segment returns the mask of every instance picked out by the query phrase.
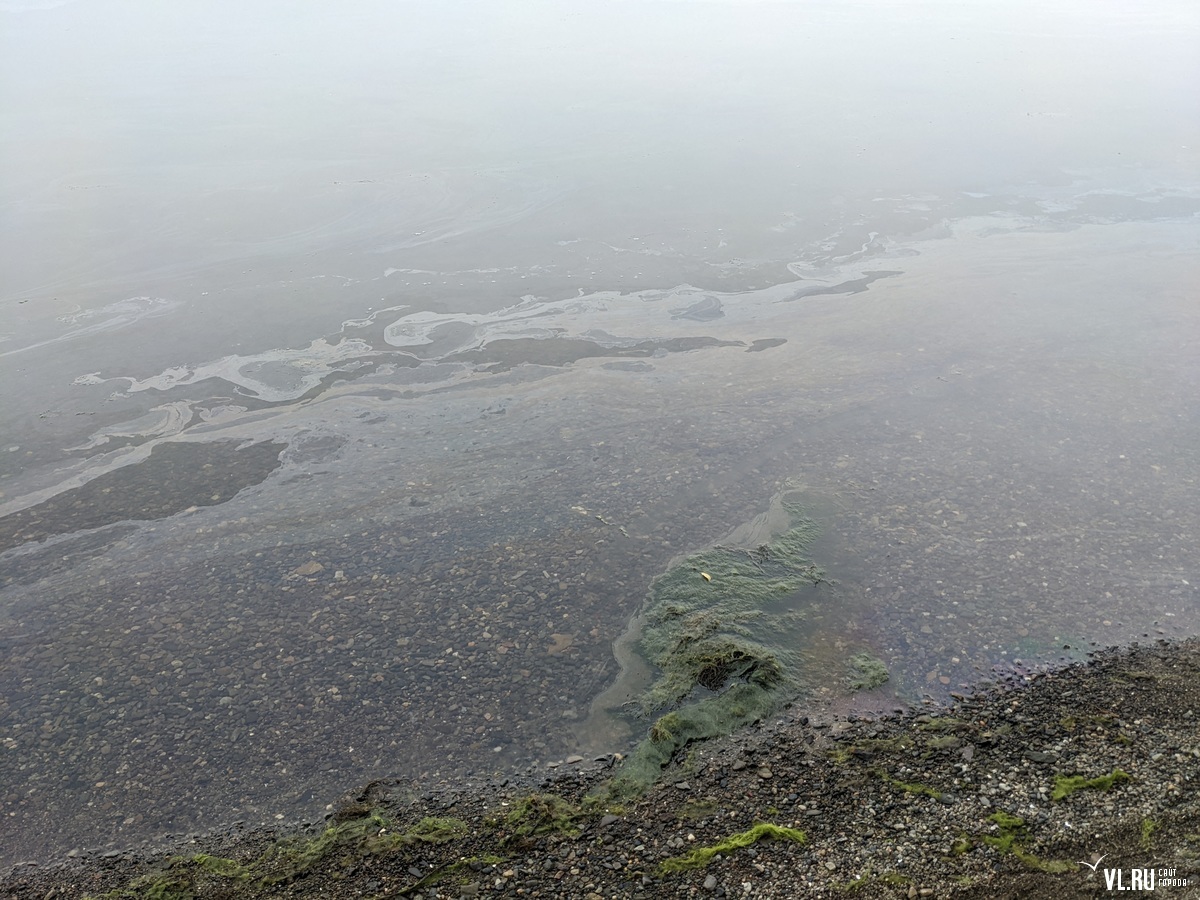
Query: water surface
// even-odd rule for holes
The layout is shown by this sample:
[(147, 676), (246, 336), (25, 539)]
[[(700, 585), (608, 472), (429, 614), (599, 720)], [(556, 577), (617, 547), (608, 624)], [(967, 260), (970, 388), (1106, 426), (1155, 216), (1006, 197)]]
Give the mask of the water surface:
[(794, 637), (810, 664), (805, 703), (842, 702), (842, 659), (865, 649), (887, 662), (892, 680), (864, 702), (887, 706), (969, 689), (1001, 674), (1078, 657), (1095, 645), (1195, 634), (1199, 361), (1197, 145), (1200, 23), (1192, 5), (867, 3), (361, 4), (345, 14), (314, 4), (118, 3), (5, 3), (0, 14), (0, 252), (4, 402), (0, 407), (0, 748), (1, 862), (245, 821), (318, 817), (340, 791), (377, 775), (459, 780), (626, 745), (639, 727), (592, 706), (620, 674), (613, 648), (659, 572), (760, 514), (783, 484), (802, 484), (825, 532), (818, 549), (834, 583)]

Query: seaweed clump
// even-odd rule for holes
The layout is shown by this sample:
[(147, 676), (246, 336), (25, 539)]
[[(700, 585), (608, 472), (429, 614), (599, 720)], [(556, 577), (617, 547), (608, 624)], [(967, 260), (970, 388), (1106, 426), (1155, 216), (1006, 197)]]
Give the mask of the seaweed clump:
[(796, 616), (768, 612), (767, 605), (824, 580), (824, 572), (808, 559), (808, 550), (819, 530), (796, 503), (781, 503), (789, 518), (789, 528), (770, 542), (749, 550), (720, 546), (689, 556), (651, 583), (640, 649), (663, 673), (639, 701), (646, 714), (684, 701), (698, 686), (715, 693), (736, 679), (769, 690), (786, 679), (778, 653), (754, 638), (755, 633), (774, 632)]
[(797, 829), (766, 823), (758, 823), (746, 831), (734, 834), (714, 845), (695, 848), (684, 856), (668, 858), (661, 863), (659, 871), (663, 874), (675, 873), (703, 867), (717, 855), (748, 847), (764, 839), (770, 839), (803, 843), (807, 840), (805, 834)]
[(773, 517), (780, 526), (773, 538), (750, 549), (722, 545), (688, 556), (653, 581), (644, 608), (640, 650), (661, 674), (633, 704), (644, 717), (663, 713), (602, 793), (609, 797), (633, 797), (654, 782), (675, 753), (692, 741), (722, 736), (771, 713), (799, 691), (799, 652), (778, 642), (778, 636), (796, 628), (804, 616), (788, 598), (825, 580), (825, 574), (809, 557), (809, 549), (819, 530), (786, 491), (774, 503), (764, 522)]
[(1057, 802), (1081, 789), (1110, 790), (1117, 782), (1130, 780), (1131, 776), (1119, 768), (1109, 774), (1090, 779), (1080, 775), (1070, 776), (1057, 775), (1055, 781), (1055, 786), (1051, 795), (1051, 800)]
[(510, 811), (495, 823), (506, 827), (512, 835), (523, 837), (553, 833), (572, 835), (579, 831), (573, 823), (580, 815), (580, 811), (562, 797), (552, 794), (531, 794), (518, 800)]
[(855, 690), (869, 690), (880, 686), (889, 680), (889, 673), (884, 663), (873, 655), (863, 652), (855, 655), (848, 660), (848, 666), (850, 671), (849, 682), (851, 688)]
[(369, 857), (386, 855), (419, 845), (448, 843), (463, 838), (470, 830), (464, 821), (446, 817), (426, 817), (404, 830), (376, 809), (367, 815), (330, 825), (314, 836), (288, 836), (268, 847), (259, 858), (245, 862), (204, 854), (171, 857), (164, 870), (141, 876), (122, 889), (118, 888), (103, 895), (102, 900), (123, 900), (127, 898), (154, 898), (158, 900), (197, 900), (227, 896), (239, 885), (250, 885), (262, 889), (291, 882), (305, 875), (326, 859), (333, 858), (347, 866)]
[(1028, 867), (1053, 874), (1058, 874), (1076, 870), (1078, 866), (1068, 861), (1043, 859), (1024, 849), (1029, 836), (1029, 828), (1024, 819), (1009, 814), (1001, 810), (988, 817), (997, 826), (999, 834), (982, 837), (983, 843), (993, 847), (1001, 854), (1011, 854)]

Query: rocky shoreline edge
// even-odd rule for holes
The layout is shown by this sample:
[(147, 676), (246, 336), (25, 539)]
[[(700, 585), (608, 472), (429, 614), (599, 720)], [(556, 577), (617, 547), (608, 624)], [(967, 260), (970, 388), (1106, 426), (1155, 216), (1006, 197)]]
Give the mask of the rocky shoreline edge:
[(530, 777), (431, 789), (400, 781), (375, 782), (340, 800), (326, 824), (305, 829), (225, 829), (174, 847), (106, 853), (47, 864), (21, 864), (0, 876), (0, 899), (53, 900), (80, 898), (422, 897), (667, 898), (681, 897), (1078, 898), (1153, 886), (1156, 894), (1180, 898), (1200, 896), (1200, 639), (1098, 651), (1089, 662), (1026, 677), (946, 706), (874, 718), (847, 716), (819, 722), (792, 709), (727, 738), (690, 746), (677, 753), (658, 783), (639, 799), (617, 806), (587, 800), (612, 773), (614, 759), (576, 760)]

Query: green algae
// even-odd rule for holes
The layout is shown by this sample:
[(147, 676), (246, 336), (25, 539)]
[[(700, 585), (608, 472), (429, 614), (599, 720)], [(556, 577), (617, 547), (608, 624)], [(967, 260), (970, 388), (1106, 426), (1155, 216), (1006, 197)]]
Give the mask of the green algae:
[(1155, 832), (1159, 830), (1159, 824), (1150, 818), (1144, 818), (1141, 823), (1139, 843), (1144, 850), (1150, 850), (1153, 842), (1153, 836)]
[(846, 662), (849, 670), (848, 683), (853, 690), (870, 690), (880, 686), (887, 682), (890, 677), (888, 670), (883, 662), (869, 653), (863, 652), (853, 656)]
[(1070, 776), (1056, 775), (1054, 788), (1051, 794), (1051, 801), (1060, 801), (1080, 790), (1086, 789), (1103, 790), (1110, 790), (1117, 782), (1130, 780), (1132, 776), (1118, 768), (1109, 774), (1090, 779), (1080, 775)]
[(916, 725), (917, 729), (924, 732), (955, 732), (970, 729), (970, 723), (954, 717), (945, 716), (930, 719), (923, 722), (918, 721)]
[(902, 734), (892, 738), (869, 738), (857, 741), (853, 745), (852, 750), (865, 751), (871, 754), (882, 753), (901, 753), (912, 749), (915, 743), (912, 737), (906, 734)]
[(683, 804), (676, 812), (676, 818), (682, 821), (689, 821), (703, 818), (714, 812), (717, 808), (716, 800), (709, 798), (698, 800), (690, 800)]
[(203, 854), (171, 857), (164, 870), (141, 876), (127, 886), (102, 894), (102, 900), (197, 900), (221, 896), (238, 884), (251, 884), (264, 889), (300, 878), (328, 858), (334, 857), (341, 863), (350, 865), (364, 858), (392, 853), (417, 845), (445, 843), (463, 838), (469, 830), (465, 822), (447, 817), (426, 817), (404, 830), (377, 810), (368, 815), (331, 825), (316, 835), (286, 837), (271, 845), (256, 859), (246, 862)]
[(1043, 859), (1028, 851), (1025, 846), (1029, 836), (1029, 828), (1025, 820), (1002, 811), (998, 811), (988, 818), (998, 826), (999, 834), (983, 836), (982, 841), (1002, 854), (1010, 854), (1030, 868), (1053, 874), (1059, 874), (1077, 870), (1077, 866), (1069, 861)]
[(891, 777), (881, 769), (876, 769), (871, 772), (885, 783), (906, 793), (925, 795), (938, 800), (944, 798), (944, 792), (925, 784), (900, 781)]
[(804, 843), (806, 839), (804, 833), (796, 829), (767, 823), (758, 823), (746, 831), (734, 834), (713, 845), (695, 848), (684, 856), (668, 858), (661, 863), (659, 868), (661, 874), (675, 873), (703, 867), (717, 855), (752, 846), (761, 840), (768, 839)]
[(1008, 814), (1001, 810), (987, 818), (998, 826), (999, 835), (983, 837), (983, 842), (994, 847), (1002, 853), (1011, 852), (1012, 848), (1017, 841), (1026, 839), (1028, 832), (1028, 826), (1024, 819)]
[(652, 582), (645, 608), (640, 650), (662, 673), (638, 701), (646, 715), (684, 702), (698, 687), (717, 693), (735, 679), (772, 691), (789, 679), (786, 670), (798, 661), (755, 639), (754, 635), (769, 635), (795, 622), (797, 613), (768, 611), (769, 604), (825, 579), (824, 574), (808, 557), (808, 549), (819, 531), (797, 503), (782, 501), (781, 505), (789, 520), (787, 531), (753, 549), (719, 546), (687, 557)]
[[(606, 801), (617, 801), (637, 796), (657, 780), (663, 769), (680, 749), (693, 741), (721, 737), (770, 714), (781, 702), (781, 696), (750, 684), (736, 684), (719, 696), (690, 704), (665, 716), (657, 722), (650, 736), (640, 742), (621, 764), (621, 768), (611, 780), (597, 789), (593, 796)], [(669, 721), (665, 726), (662, 720), (669, 717)]]
[(899, 888), (907, 886), (913, 883), (911, 877), (895, 872), (891, 872), (873, 876), (869, 871), (854, 880), (847, 883), (834, 886), (837, 891), (848, 893), (857, 893), (867, 890), (871, 890), (872, 894), (876, 894), (881, 887)]
[(573, 835), (579, 832), (575, 822), (583, 813), (564, 798), (554, 794), (531, 794), (517, 800), (509, 811), (497, 820), (496, 824), (502, 825), (514, 836), (524, 837), (554, 833)]
[(825, 582), (825, 574), (808, 556), (819, 529), (806, 515), (795, 490), (786, 490), (773, 500), (770, 512), (760, 519), (776, 522), (774, 537), (751, 548), (719, 546), (687, 556), (653, 581), (644, 604), (639, 651), (658, 671), (658, 676), (631, 705), (643, 716), (658, 715), (647, 735), (623, 763), (617, 775), (594, 795), (617, 799), (637, 796), (656, 780), (675, 754), (690, 742), (723, 736), (770, 714), (800, 692), (801, 653), (794, 642), (779, 641), (779, 635), (794, 631), (805, 618), (792, 599), (799, 591)]

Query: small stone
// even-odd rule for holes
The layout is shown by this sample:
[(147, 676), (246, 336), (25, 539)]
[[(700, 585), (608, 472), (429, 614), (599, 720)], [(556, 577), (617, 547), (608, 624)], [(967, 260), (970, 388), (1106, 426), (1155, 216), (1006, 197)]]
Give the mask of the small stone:
[(760, 778), (765, 779), (769, 779), (773, 777), (773, 774), (770, 768), (765, 766), (760, 768), (757, 773)]
[(583, 757), (579, 755), (571, 755), (566, 758), (565, 762), (568, 764), (575, 764), (579, 763), (583, 761)]
[(465, 884), (460, 887), (460, 896), (470, 898), (478, 896), (481, 888), (481, 883), (477, 881)]
[(731, 767), (733, 771), (739, 771), (744, 769), (748, 766), (745, 761), (739, 759), (734, 762)]
[(825, 861), (824, 865), (826, 869), (832, 872), (836, 869), (836, 864), (832, 861)]
[(619, 821), (619, 816), (610, 813), (603, 816), (598, 824), (602, 827), (606, 827), (618, 821)]
[(714, 875), (710, 874), (705, 879), (703, 885), (706, 890), (713, 891), (717, 888), (717, 879)]
[(686, 781), (675, 782), (675, 787), (680, 790), (690, 790), (690, 783)]

